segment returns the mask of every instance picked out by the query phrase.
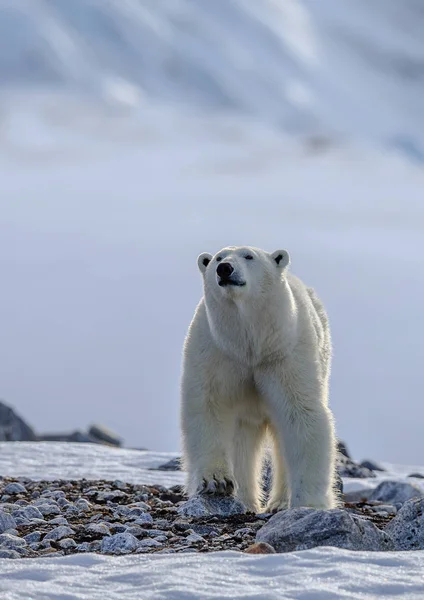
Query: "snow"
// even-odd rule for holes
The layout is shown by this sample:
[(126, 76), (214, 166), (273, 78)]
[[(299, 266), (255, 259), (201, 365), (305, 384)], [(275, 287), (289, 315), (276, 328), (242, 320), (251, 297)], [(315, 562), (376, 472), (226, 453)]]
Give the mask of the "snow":
[(111, 600), (127, 600), (143, 598), (143, 600), (187, 600), (193, 598), (211, 599), (222, 598), (258, 600), (294, 599), (299, 600), (333, 600), (337, 598), (373, 600), (377, 597), (401, 597), (408, 600), (421, 599), (424, 589), (422, 574), (424, 566), (424, 552), (392, 553), (388, 554), (344, 551), (330, 548), (321, 548), (312, 550), (282, 555), (252, 556), (228, 552), (205, 555), (200, 554), (111, 557), (96, 555), (76, 555), (65, 557), (14, 561), (1, 559), (0, 594), (3, 600), (93, 600), (107, 598)]

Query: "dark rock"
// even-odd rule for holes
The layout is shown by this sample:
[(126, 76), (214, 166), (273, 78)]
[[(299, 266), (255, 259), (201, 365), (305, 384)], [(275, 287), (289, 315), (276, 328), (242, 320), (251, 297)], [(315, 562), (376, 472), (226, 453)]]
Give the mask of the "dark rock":
[(120, 437), (102, 425), (94, 424), (89, 428), (88, 432), (89, 436), (90, 436), (97, 440), (101, 443), (118, 447), (122, 446), (122, 441)]
[(37, 441), (37, 436), (32, 428), (20, 417), (16, 414), (12, 408), (0, 401), (0, 441)]
[(231, 496), (209, 495), (202, 495), (200, 496), (196, 496), (183, 503), (178, 509), (179, 514), (186, 517), (203, 517), (215, 515), (223, 516), (227, 516), (246, 513), (246, 508), (239, 500)]
[(182, 462), (180, 457), (175, 457), (177, 458), (172, 459), (165, 463), (155, 468), (151, 468), (151, 470), (170, 471), (177, 471), (181, 470), (182, 466)]
[(348, 450), (346, 445), (343, 441), (339, 440), (337, 442), (337, 451), (344, 456), (349, 459), (351, 459), (351, 456)]
[(373, 471), (379, 471), (383, 472), (386, 470), (380, 466), (376, 463), (370, 460), (364, 460), (358, 465), (361, 467), (372, 470)]
[(395, 518), (388, 524), (385, 531), (390, 535), (393, 540), (396, 550), (424, 550), (424, 499), (422, 498), (409, 500), (405, 502)]
[(382, 531), (369, 521), (340, 509), (335, 509), (327, 511), (310, 508), (294, 508), (277, 513), (257, 532), (256, 541), (269, 543), (278, 552), (289, 552), (309, 549), (319, 546), (332, 546), (352, 550), (381, 551), (393, 549), (393, 543), (388, 534)]
[(378, 485), (376, 489), (369, 494), (368, 499), (373, 502), (378, 501), (394, 505), (398, 503), (402, 504), (413, 498), (420, 498), (424, 496), (423, 492), (419, 487), (412, 484), (395, 481), (384, 481)]
[(10, 529), (15, 529), (17, 525), (17, 524), (14, 518), (9, 514), (5, 512), (0, 508), (0, 534), (1, 534)]
[(369, 469), (362, 467), (357, 463), (351, 459), (339, 453), (337, 456), (337, 462), (336, 462), (338, 474), (342, 477), (353, 478), (365, 478), (376, 477), (375, 473)]
[(424, 479), (424, 474), (414, 472), (414, 473), (408, 475), (409, 478), (413, 478)]

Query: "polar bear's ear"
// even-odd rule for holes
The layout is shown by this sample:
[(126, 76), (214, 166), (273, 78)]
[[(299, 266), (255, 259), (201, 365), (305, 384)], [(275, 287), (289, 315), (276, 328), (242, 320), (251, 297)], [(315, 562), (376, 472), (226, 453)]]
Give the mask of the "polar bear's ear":
[(206, 252), (199, 255), (199, 256), (197, 260), (198, 267), (202, 275), (205, 271), (212, 258), (213, 258), (211, 254)]
[(280, 269), (284, 269), (289, 266), (290, 262), (290, 258), (289, 253), (285, 250), (277, 250), (271, 254), (271, 257), (278, 267)]

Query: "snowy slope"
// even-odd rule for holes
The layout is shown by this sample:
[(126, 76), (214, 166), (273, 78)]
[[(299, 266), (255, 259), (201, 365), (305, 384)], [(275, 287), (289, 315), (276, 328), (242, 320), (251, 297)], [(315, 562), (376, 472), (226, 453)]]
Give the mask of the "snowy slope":
[(362, 136), (395, 146), (422, 161), (424, 154), (424, 118), (423, 97), (424, 39), (422, 35), (424, 16), (421, 3), (414, 0), (299, 0), (164, 0), (157, 2), (146, 0), (72, 0), (0, 0), (0, 88), (4, 91), (15, 89), (45, 89), (82, 93), (112, 104), (119, 103), (130, 105), (158, 102), (248, 113), (263, 121), (294, 132), (338, 132)]
[[(313, 550), (269, 556), (255, 556), (232, 552), (222, 552), (210, 554), (161, 555), (117, 557), (91, 554), (52, 558), (17, 560), (0, 559), (0, 597), (4, 600), (93, 600), (106, 598), (110, 600), (155, 599), (180, 600), (192, 598), (213, 599), (219, 598), (269, 600), (293, 599), (300, 600), (333, 600), (338, 597), (353, 600), (369, 600), (379, 597), (389, 598), (394, 597), (410, 600), (422, 598), (424, 593), (423, 571), (424, 567), (424, 551), (379, 553), (351, 552), (334, 548), (318, 548)], [(0, 443), (0, 473), (4, 475), (23, 476), (37, 479), (62, 478), (100, 478), (169, 485), (181, 481), (182, 473), (169, 473), (147, 470), (170, 458), (172, 454), (122, 450), (81, 444), (15, 443)], [(401, 480), (407, 469), (424, 470), (417, 467), (398, 467), (387, 465), (390, 471), (384, 476)], [(377, 484), (375, 479), (357, 483)]]
[(292, 270), (317, 289), (327, 305), (332, 325), (335, 350), (331, 399), (339, 436), (347, 440), (355, 457), (410, 463), (422, 462), (422, 387), (421, 351), (424, 334), (421, 300), (424, 288), (424, 207), (422, 201), (424, 172), (389, 155), (380, 155), (365, 146), (332, 145), (319, 151), (281, 136), (245, 119), (191, 116), (162, 109), (140, 111), (138, 119), (118, 113), (112, 120), (93, 107), (63, 102), (53, 110), (43, 96), (30, 108), (15, 101), (15, 119), (0, 132), (0, 267), (2, 275), (0, 360), (2, 384), (0, 394), (20, 411), (38, 431), (75, 429), (100, 420), (121, 434), (128, 446), (177, 451), (179, 445), (178, 412), (181, 350), (185, 332), (202, 291), (196, 264), (197, 254), (232, 244), (251, 244), (270, 250), (286, 246), (292, 254)]

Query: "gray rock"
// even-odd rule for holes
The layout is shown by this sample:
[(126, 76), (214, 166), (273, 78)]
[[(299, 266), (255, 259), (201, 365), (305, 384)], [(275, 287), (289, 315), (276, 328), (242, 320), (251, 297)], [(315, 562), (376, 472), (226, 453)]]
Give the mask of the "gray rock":
[(266, 542), (275, 548), (277, 552), (289, 552), (309, 549), (319, 546), (332, 546), (352, 550), (378, 551), (393, 550), (393, 543), (388, 534), (378, 529), (373, 523), (341, 509), (335, 509), (327, 511), (310, 508), (295, 508), (276, 513), (257, 533), (255, 542)]
[(64, 550), (68, 550), (75, 549), (77, 546), (76, 542), (71, 538), (64, 538), (58, 542), (59, 547)]
[(39, 509), (36, 506), (30, 505), (13, 511), (12, 514), (15, 518), (19, 518), (31, 521), (34, 519), (44, 520), (43, 516)]
[(0, 441), (36, 441), (37, 437), (33, 429), (8, 406), (1, 401), (0, 402)]
[(140, 541), (139, 544), (140, 547), (163, 548), (163, 543), (158, 540), (149, 538), (145, 538)]
[(386, 470), (373, 461), (369, 460), (363, 460), (360, 464), (359, 466), (365, 468), (369, 469), (373, 471), (378, 471), (383, 472)]
[(92, 542), (83, 542), (79, 544), (75, 547), (78, 552), (97, 552), (101, 550), (101, 546), (100, 541), (96, 540)]
[(101, 551), (108, 554), (127, 554), (135, 551), (139, 545), (139, 542), (136, 537), (129, 533), (125, 532), (116, 534), (109, 537), (103, 537), (101, 544)]
[(44, 536), (43, 541), (50, 540), (57, 541), (75, 534), (75, 531), (69, 527), (61, 525), (52, 530)]
[(86, 531), (91, 534), (98, 534), (104, 536), (109, 536), (110, 534), (110, 530), (109, 526), (105, 523), (91, 523), (86, 527)]
[(79, 511), (86, 512), (91, 510), (92, 508), (92, 504), (84, 498), (80, 498), (76, 501), (75, 501), (74, 505)]
[(119, 447), (122, 445), (122, 441), (120, 437), (105, 427), (101, 425), (95, 424), (90, 427), (88, 431), (89, 435), (100, 443)]
[(424, 474), (416, 472), (415, 472), (408, 475), (409, 478), (413, 478), (424, 479)]
[(27, 546), (27, 541), (22, 538), (12, 535), (8, 533), (0, 534), (0, 547), (10, 549), (17, 550), (17, 548), (23, 547)]
[(138, 538), (145, 537), (148, 535), (147, 531), (140, 526), (138, 525), (132, 525), (128, 527), (127, 527), (126, 531), (131, 534)]
[(59, 507), (58, 507), (56, 503), (43, 503), (37, 505), (38, 510), (40, 511), (43, 516), (60, 515), (61, 512)]
[(181, 470), (182, 465), (180, 457), (176, 457), (161, 465), (155, 468), (151, 468), (151, 470), (172, 471), (177, 471)]
[(148, 513), (142, 513), (132, 522), (136, 525), (148, 525), (153, 523), (153, 519), (151, 515)]
[(189, 545), (194, 544), (203, 543), (206, 541), (205, 540), (200, 534), (196, 533), (190, 533), (186, 538), (186, 543), (191, 544)]
[(4, 489), (4, 493), (11, 495), (23, 493), (26, 493), (26, 488), (21, 484), (16, 482), (12, 482), (7, 485)]
[(4, 548), (0, 548), (0, 558), (15, 559), (21, 558), (21, 555), (15, 550), (8, 549)]
[(396, 481), (384, 481), (378, 485), (375, 489), (368, 497), (369, 501), (377, 501), (389, 504), (396, 504), (398, 503), (402, 504), (410, 499), (424, 496), (423, 491), (418, 486), (408, 483), (404, 483)]
[(7, 513), (3, 510), (0, 507), (0, 534), (10, 529), (15, 529), (17, 525), (16, 521), (13, 516)]
[(385, 530), (391, 537), (394, 543), (396, 550), (424, 550), (424, 499), (422, 498), (409, 500), (405, 502), (395, 518), (388, 524)]
[(227, 516), (246, 513), (246, 508), (238, 499), (230, 496), (212, 495), (200, 495), (192, 498), (180, 505), (178, 509), (179, 514), (186, 517), (201, 517), (217, 515), (218, 516)]
[(49, 522), (48, 520), (49, 525), (65, 525), (65, 526), (69, 524), (67, 519), (65, 517), (61, 516), (53, 518)]
[(128, 495), (124, 492), (120, 490), (111, 490), (109, 491), (102, 491), (97, 493), (97, 501), (100, 502), (114, 502), (121, 499), (126, 499)]
[(339, 453), (338, 452), (336, 461), (337, 471), (341, 477), (352, 478), (367, 478), (376, 477), (375, 473), (371, 470), (367, 468), (361, 466), (350, 458), (349, 458)]
[(29, 544), (35, 544), (39, 542), (41, 538), (41, 532), (39, 531), (34, 531), (34, 532), (27, 534), (23, 539)]

